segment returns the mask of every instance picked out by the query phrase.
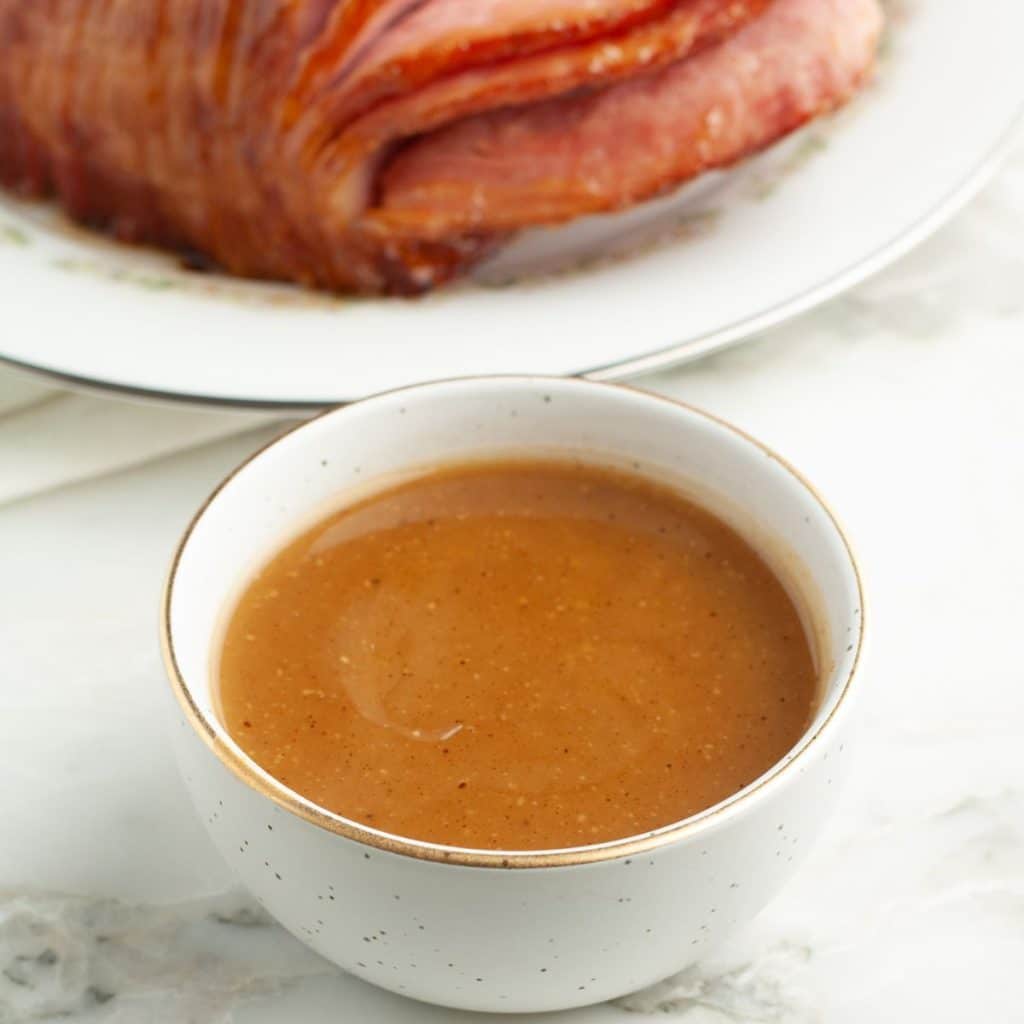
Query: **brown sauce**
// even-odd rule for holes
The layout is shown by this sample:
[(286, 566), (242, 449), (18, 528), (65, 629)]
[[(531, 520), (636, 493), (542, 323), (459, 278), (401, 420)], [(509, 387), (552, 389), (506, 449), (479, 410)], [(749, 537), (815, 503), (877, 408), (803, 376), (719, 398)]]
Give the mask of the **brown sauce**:
[(551, 849), (634, 836), (685, 818), (730, 796), (764, 772), (795, 744), (811, 717), (817, 685), (812, 652), (796, 609), (779, 580), (744, 539), (707, 511), (646, 479), (575, 463), (517, 461), (451, 467), (401, 484), (336, 512), (280, 551), (249, 585), (229, 620), (219, 664), (221, 714), (230, 733), (254, 760), (287, 786), (323, 807), (389, 833), (456, 846), (495, 849)]

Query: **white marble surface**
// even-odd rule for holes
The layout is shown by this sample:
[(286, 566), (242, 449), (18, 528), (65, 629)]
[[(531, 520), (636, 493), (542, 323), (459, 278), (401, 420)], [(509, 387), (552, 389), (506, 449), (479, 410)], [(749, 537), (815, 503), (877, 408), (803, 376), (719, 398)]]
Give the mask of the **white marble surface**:
[[(992, 187), (947, 229), (896, 268), (829, 307), (743, 347), (642, 384), (694, 401), (758, 434), (802, 467), (830, 498), (858, 545), (869, 588), (873, 637), (858, 766), (839, 813), (796, 881), (748, 928), (709, 960), (651, 993), (545, 1021), (569, 1024), (621, 1024), (658, 1011), (693, 1024), (893, 1024), (1024, 1020), (1018, 988), (1024, 945), (1024, 679), (1019, 639), (1024, 605), (1024, 159), (1022, 148)], [(165, 706), (155, 627), (157, 598), (168, 556), (191, 511), (222, 474), (278, 428), (250, 416), (149, 407), (64, 393), (4, 372), (0, 383), (0, 1020), (162, 1021), (411, 1024), (475, 1018), (406, 1002), (345, 977), (292, 941), (235, 888), (187, 802), (164, 737)]]

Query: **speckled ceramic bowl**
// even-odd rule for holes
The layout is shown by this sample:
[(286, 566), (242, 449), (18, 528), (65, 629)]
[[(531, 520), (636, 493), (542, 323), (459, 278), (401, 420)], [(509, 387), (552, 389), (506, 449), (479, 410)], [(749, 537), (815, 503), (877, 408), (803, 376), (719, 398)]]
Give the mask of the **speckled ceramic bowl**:
[[(693, 962), (730, 929), (750, 919), (785, 882), (820, 829), (846, 768), (850, 697), (863, 637), (862, 595), (852, 555), (833, 517), (808, 485), (779, 458), (740, 432), (689, 407), (633, 390), (570, 379), (490, 378), (436, 383), (393, 392), (328, 413), (287, 434), (236, 470), (203, 507), (183, 539), (170, 573), (162, 619), (163, 645), (176, 704), (175, 740), (184, 777), (212, 838), (251, 891), (287, 928), (321, 954), (368, 982), (430, 1002), (486, 1011), (547, 1011), (605, 1000), (649, 984)], [(213, 665), (224, 615), (250, 573), (286, 539), (346, 496), (403, 471), (481, 455), (582, 453), (595, 461), (625, 465), (678, 485), (746, 533), (791, 587), (818, 642), (822, 684), (821, 707), (806, 734), (787, 756), (740, 793), (700, 814), (653, 832), (595, 846), (539, 852), (477, 851), (403, 839), (329, 813), (286, 788), (249, 760), (225, 730), (216, 712)]]

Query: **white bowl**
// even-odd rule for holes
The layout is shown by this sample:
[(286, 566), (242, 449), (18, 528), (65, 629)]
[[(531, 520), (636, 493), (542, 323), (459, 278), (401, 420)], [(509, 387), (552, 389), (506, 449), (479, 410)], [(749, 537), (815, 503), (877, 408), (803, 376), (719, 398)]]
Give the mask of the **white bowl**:
[[(161, 635), (176, 705), (175, 744), (186, 783), (214, 842), (258, 900), (301, 940), (343, 968), (376, 985), (433, 1003), (485, 1011), (541, 1011), (599, 1002), (651, 984), (692, 962), (737, 924), (748, 921), (783, 885), (821, 828), (847, 767), (850, 696), (863, 638), (862, 593), (852, 554), (835, 520), (807, 483), (776, 455), (734, 429), (685, 405), (626, 388), (577, 380), (513, 377), (455, 380), (394, 391), (329, 413), (297, 428), (249, 460), (220, 486), (190, 525), (173, 562), (165, 596)], [(817, 639), (823, 691), (816, 718), (793, 750), (743, 791), (700, 814), (650, 833), (593, 846), (539, 852), (466, 850), (392, 836), (323, 810), (287, 788), (250, 760), (227, 733), (215, 710), (214, 660), (226, 612), (253, 570), (290, 537), (354, 493), (411, 470), (488, 455), (561, 452), (633, 468), (681, 487), (743, 532), (789, 584)]]

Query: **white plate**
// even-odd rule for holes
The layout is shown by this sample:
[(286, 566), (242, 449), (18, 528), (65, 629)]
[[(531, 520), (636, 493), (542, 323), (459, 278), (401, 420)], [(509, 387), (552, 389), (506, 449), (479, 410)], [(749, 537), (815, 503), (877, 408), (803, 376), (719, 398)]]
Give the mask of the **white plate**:
[(317, 407), (417, 381), (463, 375), (514, 372), (622, 377), (701, 355), (807, 309), (880, 269), (938, 226), (981, 186), (1010, 142), (1024, 102), (1024, 67), (1018, 44), (1024, 33), (1024, 6), (995, 0), (976, 0), (969, 11), (947, 0), (890, 0), (891, 28), (877, 82), (846, 111), (753, 161), (635, 212), (527, 236), (476, 275), (476, 280), (422, 300), (353, 300), (311, 295), (296, 288), (248, 283), (183, 271), (171, 257), (111, 244), (68, 227), (47, 208), (0, 199), (0, 358), (78, 383), (162, 397), (280, 408)]

